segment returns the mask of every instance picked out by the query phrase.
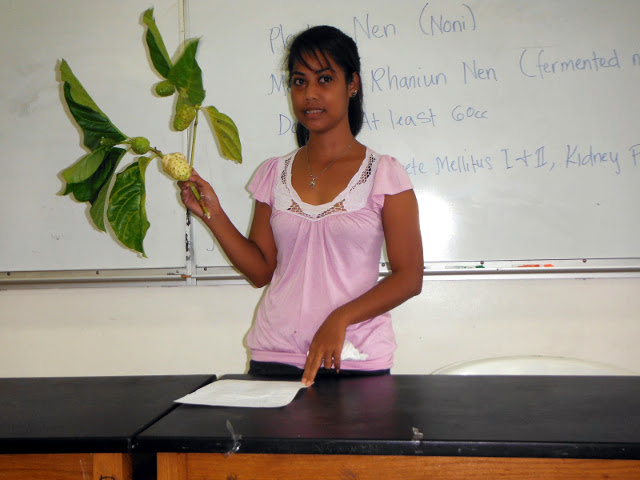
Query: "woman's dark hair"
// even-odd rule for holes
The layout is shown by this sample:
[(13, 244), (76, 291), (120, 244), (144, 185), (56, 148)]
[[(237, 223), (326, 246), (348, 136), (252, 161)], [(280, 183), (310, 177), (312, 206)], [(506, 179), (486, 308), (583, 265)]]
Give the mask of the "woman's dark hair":
[[(285, 67), (288, 74), (288, 81), (290, 87), (292, 72), (295, 64), (300, 63), (308, 67), (304, 57), (315, 57), (320, 63), (328, 63), (328, 57), (343, 70), (347, 83), (352, 82), (355, 73), (361, 79), (360, 68), (360, 59), (356, 45), (353, 39), (335, 27), (323, 25), (310, 28), (298, 34), (290, 44), (285, 60)], [(363, 89), (361, 84), (356, 96), (350, 98), (348, 113), (349, 122), (351, 131), (354, 136), (358, 134), (362, 128), (364, 115), (363, 108)], [(299, 146), (305, 145), (308, 140), (308, 130), (298, 121), (296, 127), (296, 138)]]

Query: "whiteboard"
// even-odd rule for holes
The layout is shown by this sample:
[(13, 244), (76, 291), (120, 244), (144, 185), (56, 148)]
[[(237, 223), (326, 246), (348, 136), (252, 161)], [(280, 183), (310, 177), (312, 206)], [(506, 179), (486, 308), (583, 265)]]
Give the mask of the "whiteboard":
[[(148, 220), (151, 224), (145, 243), (146, 259), (122, 246), (108, 234), (99, 231), (90, 224), (87, 204), (74, 201), (72, 197), (58, 195), (65, 188), (60, 173), (87, 152), (82, 148), (80, 133), (66, 109), (57, 68), (59, 60), (65, 59), (94, 100), (120, 130), (129, 136), (144, 135), (163, 151), (183, 151), (183, 135), (169, 130), (172, 102), (152, 97), (151, 88), (159, 79), (152, 70), (147, 57), (141, 15), (150, 6), (146, 0), (115, 0), (107, 2), (78, 0), (3, 0), (0, 18), (0, 57), (4, 60), (0, 73), (0, 143), (2, 147), (0, 186), (0, 212), (2, 235), (0, 242), (0, 271), (26, 271), (92, 269), (123, 269), (185, 267), (185, 211), (178, 202), (177, 187), (152, 163), (146, 175)], [(155, 17), (170, 52), (174, 52), (179, 43), (178, 1), (155, 0)], [(121, 170), (135, 159), (127, 154), (120, 163)]]
[[(215, 142), (202, 121), (195, 152), (197, 170), (213, 183), (228, 214), (241, 231), (247, 233), (253, 204), (245, 187), (258, 166), (268, 158), (295, 149), (292, 116), (280, 67), (286, 42), (303, 27), (325, 23), (337, 26), (356, 39), (361, 53), (366, 121), (359, 139), (378, 152), (391, 154), (406, 166), (419, 198), (425, 262), (469, 262), (535, 259), (598, 259), (603, 267), (617, 259), (640, 259), (640, 221), (634, 211), (640, 202), (640, 134), (635, 117), (640, 108), (640, 44), (634, 20), (640, 17), (640, 3), (634, 0), (593, 1), (451, 0), (341, 1), (158, 0), (153, 3), (156, 21), (172, 55), (184, 29), (187, 37), (201, 37), (198, 60), (203, 70), (206, 103), (231, 116), (239, 127), (244, 159), (242, 166), (220, 158)], [(142, 258), (91, 226), (86, 205), (58, 195), (64, 186), (59, 173), (84, 154), (79, 134), (64, 106), (56, 63), (64, 57), (97, 103), (124, 134), (146, 136), (163, 151), (188, 151), (187, 136), (169, 130), (172, 102), (150, 95), (158, 77), (151, 70), (144, 43), (141, 13), (152, 5), (140, 0), (60, 0), (5, 0), (0, 18), (0, 49), (5, 67), (0, 72), (0, 143), (2, 150), (0, 185), (0, 271), (62, 271), (82, 269), (138, 269), (229, 266), (220, 249), (199, 222), (193, 222), (192, 257), (185, 258), (186, 221), (175, 185), (153, 163), (147, 172), (147, 213), (151, 225), (144, 244), (148, 258)]]
[[(507, 0), (449, 1), (388, 0), (303, 2), (297, 1), (189, 0), (188, 35), (202, 38), (199, 55), (208, 101), (233, 118), (240, 129), (244, 160), (241, 167), (219, 157), (212, 141), (200, 140), (196, 150), (196, 168), (213, 183), (228, 214), (243, 233), (248, 231), (252, 202), (245, 187), (261, 161), (293, 151), (292, 119), (280, 68), (285, 44), (291, 36), (309, 25), (333, 24), (355, 38), (361, 54), (366, 120), (359, 140), (379, 152), (391, 154), (406, 166), (419, 198), (425, 262), (458, 262), (533, 259), (596, 259), (640, 257), (640, 218), (635, 211), (640, 202), (640, 131), (636, 117), (640, 109), (640, 44), (636, 22), (640, 15), (640, 2), (633, 0), (594, 1), (590, 0), (539, 1)], [(198, 267), (227, 265), (223, 255), (206, 229), (196, 224), (195, 259)]]

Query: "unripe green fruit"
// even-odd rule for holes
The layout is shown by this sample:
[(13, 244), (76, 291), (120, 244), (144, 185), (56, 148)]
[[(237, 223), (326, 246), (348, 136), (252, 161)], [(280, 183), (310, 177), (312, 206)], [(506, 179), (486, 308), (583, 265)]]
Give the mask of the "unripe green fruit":
[(112, 147), (118, 144), (118, 142), (112, 139), (104, 137), (102, 137), (100, 141), (100, 145), (103, 146)]
[(149, 140), (144, 137), (136, 137), (131, 140), (131, 147), (134, 152), (141, 155), (146, 154), (150, 148), (150, 144)]
[(164, 172), (179, 181), (187, 181), (190, 177), (192, 172), (192, 168), (187, 161), (185, 157), (182, 153), (177, 152), (165, 155), (162, 158), (162, 165)]
[(175, 87), (169, 80), (165, 80), (158, 83), (155, 88), (156, 92), (159, 96), (166, 97), (172, 95), (175, 91)]
[(175, 130), (182, 131), (186, 129), (190, 125), (194, 119), (197, 113), (195, 107), (189, 107), (184, 107), (178, 110), (175, 115), (173, 125)]

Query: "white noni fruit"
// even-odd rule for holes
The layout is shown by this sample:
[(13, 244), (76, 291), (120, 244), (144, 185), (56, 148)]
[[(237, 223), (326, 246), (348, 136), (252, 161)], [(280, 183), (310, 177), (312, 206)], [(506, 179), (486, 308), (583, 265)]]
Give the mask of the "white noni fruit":
[(165, 155), (162, 158), (162, 166), (164, 171), (173, 178), (179, 181), (185, 181), (189, 179), (192, 172), (192, 168), (187, 161), (185, 157), (182, 153), (177, 152)]

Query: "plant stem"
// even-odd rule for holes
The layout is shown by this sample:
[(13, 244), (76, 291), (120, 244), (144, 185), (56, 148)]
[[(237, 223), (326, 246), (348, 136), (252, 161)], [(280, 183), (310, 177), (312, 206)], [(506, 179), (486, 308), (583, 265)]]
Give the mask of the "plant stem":
[(199, 192), (196, 185), (192, 182), (190, 182), (189, 181), (191, 190), (197, 200), (203, 211), (203, 212), (207, 219), (211, 219), (210, 213), (205, 205)]
[(195, 144), (197, 131), (199, 114), (200, 107), (199, 105), (195, 107), (196, 109), (196, 114), (192, 131), (192, 140), (190, 152), (190, 160), (189, 164), (193, 169), (194, 162), (194, 158)]
[[(193, 168), (194, 162), (195, 143), (197, 131), (200, 106), (198, 105), (194, 108), (196, 108), (196, 115), (194, 121), (192, 132), (192, 141), (190, 151), (190, 159), (189, 164), (191, 168)], [(207, 219), (210, 219), (210, 213), (204, 203), (198, 190), (196, 186), (193, 182), (190, 182), (190, 187), (195, 197), (198, 201)]]

